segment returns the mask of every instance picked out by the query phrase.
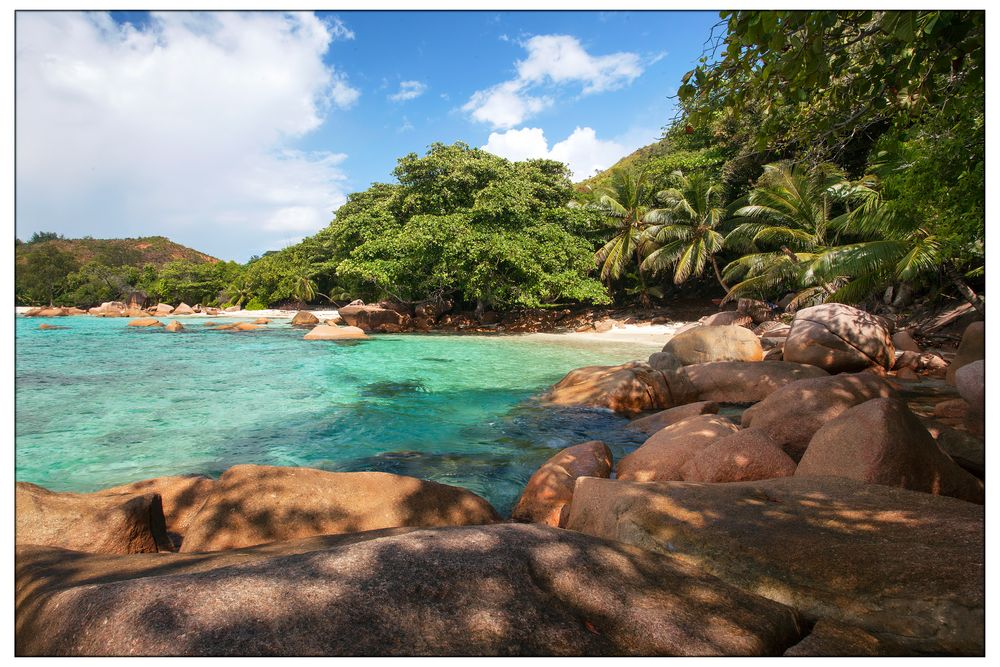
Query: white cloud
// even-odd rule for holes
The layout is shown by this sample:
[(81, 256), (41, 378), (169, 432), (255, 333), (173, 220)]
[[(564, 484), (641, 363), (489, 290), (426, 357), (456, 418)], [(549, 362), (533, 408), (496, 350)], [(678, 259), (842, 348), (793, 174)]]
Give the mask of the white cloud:
[(525, 119), (538, 113), (552, 104), (552, 99), (547, 97), (535, 97), (525, 93), (523, 84), (518, 81), (509, 81), (485, 90), (476, 92), (461, 109), (470, 113), (475, 120), (488, 123), (495, 128), (509, 128), (522, 123)]
[(388, 99), (395, 102), (411, 100), (421, 96), (428, 88), (427, 84), (419, 81), (411, 80), (409, 81), (401, 81), (399, 89), (396, 93), (390, 95)]
[(584, 95), (613, 90), (629, 84), (644, 71), (639, 55), (629, 52), (622, 52), (601, 56), (591, 56), (583, 47), (577, 38), (567, 35), (539, 35), (528, 39), (523, 45), (529, 55), (516, 63), (517, 77), (474, 93), (462, 109), (478, 121), (488, 123), (495, 128), (512, 128), (553, 104), (553, 98), (533, 92), (540, 87), (579, 84)]
[(572, 172), (574, 180), (581, 180), (590, 176), (597, 170), (606, 169), (643, 143), (633, 144), (610, 140), (599, 140), (591, 127), (578, 127), (564, 140), (556, 143), (550, 148), (541, 128), (527, 128), (490, 133), (487, 143), (482, 149), (514, 161), (537, 158), (548, 158), (566, 163)]
[(329, 17), (324, 22), (328, 31), (330, 34), (332, 39), (336, 40), (340, 39), (345, 40), (355, 40), (355, 33), (348, 28), (341, 19), (334, 17)]
[(299, 233), (312, 233), (330, 221), (332, 210), (344, 202), (343, 154), (289, 151), (290, 143), (321, 125), (329, 109), (350, 107), (361, 95), (340, 71), (322, 61), (331, 40), (354, 38), (341, 22), (322, 21), (310, 13), (157, 13), (143, 28), (117, 24), (105, 13), (19, 13), (17, 17), (17, 225), (21, 234), (47, 228), (67, 235), (130, 236), (161, 234), (223, 258), (245, 258), (251, 250)]

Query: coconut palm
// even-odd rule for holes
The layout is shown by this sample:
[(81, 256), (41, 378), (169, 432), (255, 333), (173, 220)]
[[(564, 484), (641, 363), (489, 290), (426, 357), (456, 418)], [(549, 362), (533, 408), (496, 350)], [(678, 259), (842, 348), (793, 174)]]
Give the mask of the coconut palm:
[[(851, 184), (838, 168), (825, 164), (810, 168), (804, 165), (781, 162), (767, 165), (756, 186), (734, 212), (736, 226), (725, 238), (725, 246), (748, 253), (726, 266), (723, 277), (741, 279), (727, 294), (726, 301), (742, 296), (765, 297), (782, 289), (797, 289), (796, 305), (812, 300), (823, 300), (834, 293), (844, 280), (821, 273), (810, 272), (810, 267), (830, 245), (836, 244), (849, 219), (852, 205), (865, 202), (872, 194), (864, 184)], [(841, 209), (840, 215), (834, 216), (834, 212)]]
[(300, 275), (295, 278), (295, 284), (293, 290), (293, 296), (303, 305), (313, 300), (317, 294), (315, 283), (308, 276)]
[(642, 268), (643, 254), (647, 240), (643, 232), (652, 224), (647, 218), (651, 213), (655, 215), (658, 211), (653, 207), (654, 190), (645, 173), (631, 169), (617, 169), (612, 172), (610, 184), (597, 190), (599, 208), (604, 212), (614, 231), (613, 236), (595, 254), (595, 260), (601, 269), (601, 278), (610, 285), (611, 281), (620, 277), (631, 264), (636, 266), (640, 283), (640, 297), (644, 307), (649, 304), (648, 290)]
[(718, 229), (725, 217), (721, 189), (704, 174), (685, 175), (679, 170), (671, 174), (673, 187), (656, 194), (663, 205), (660, 210), (647, 213), (646, 219), (653, 223), (646, 231), (650, 246), (657, 248), (646, 256), (641, 267), (655, 274), (669, 268), (674, 268), (673, 282), (678, 285), (691, 276), (701, 276), (709, 262), (712, 266), (717, 280), (727, 293), (730, 289), (722, 277), (715, 255), (723, 248), (724, 238)]

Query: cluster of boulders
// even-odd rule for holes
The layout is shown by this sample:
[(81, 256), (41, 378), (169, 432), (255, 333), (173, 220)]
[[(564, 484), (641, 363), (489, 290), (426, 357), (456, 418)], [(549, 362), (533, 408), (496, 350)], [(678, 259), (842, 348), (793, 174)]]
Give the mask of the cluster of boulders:
[(148, 308), (142, 308), (134, 304), (126, 304), (122, 302), (111, 301), (86, 310), (74, 307), (51, 307), (35, 308), (25, 311), (24, 316), (29, 317), (56, 317), (76, 315), (90, 315), (100, 317), (136, 317), (140, 318), (150, 315), (163, 317), (169, 315), (177, 316), (199, 314), (216, 315), (222, 312), (218, 308), (199, 305), (191, 306), (183, 302), (175, 307), (163, 302)]
[[(533, 475), (515, 509), (514, 518), (583, 532), (678, 556), (733, 584), (791, 606), (816, 625), (808, 640), (788, 651), (788, 655), (979, 654), (983, 649), (983, 564), (984, 440), (984, 347), (982, 322), (970, 324), (950, 365), (939, 354), (923, 352), (909, 333), (892, 331), (892, 322), (839, 303), (801, 309), (790, 323), (782, 324), (737, 311), (681, 331), (647, 361), (573, 370), (544, 396), (550, 403), (606, 408), (633, 418), (627, 428), (648, 434), (647, 441), (615, 462), (603, 442), (589, 442), (559, 452)], [(923, 555), (927, 544), (947, 544), (957, 561)], [(871, 571), (881, 578), (855, 575)], [(909, 380), (930, 378), (919, 386)]]

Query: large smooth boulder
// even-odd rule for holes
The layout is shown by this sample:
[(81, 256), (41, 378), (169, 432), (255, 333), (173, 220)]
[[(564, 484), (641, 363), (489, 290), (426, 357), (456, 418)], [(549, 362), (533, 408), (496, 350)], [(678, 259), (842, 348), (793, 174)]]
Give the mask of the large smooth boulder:
[(368, 337), (363, 330), (357, 327), (347, 326), (339, 326), (323, 324), (315, 327), (302, 337), (306, 340), (338, 340), (367, 339)]
[(864, 311), (843, 304), (829, 303), (806, 308), (797, 312), (793, 321), (783, 349), (783, 360), (818, 366), (832, 373), (860, 371), (872, 366), (891, 369), (894, 361), (894, 351), (890, 332), (882, 320)]
[(947, 369), (946, 380), (949, 384), (955, 385), (955, 373), (962, 367), (974, 361), (985, 359), (985, 322), (977, 321), (967, 325), (955, 355)]
[(592, 366), (572, 370), (545, 394), (544, 400), (555, 404), (606, 408), (628, 416), (687, 403), (695, 400), (692, 389), (682, 372), (661, 372), (642, 362), (632, 362), (616, 366)]
[(511, 517), (514, 521), (537, 523), (558, 527), (564, 523), (568, 506), (571, 502), (576, 479), (583, 476), (602, 477), (606, 478), (610, 476), (613, 458), (610, 449), (602, 441), (590, 441), (563, 449), (548, 460), (532, 475), (513, 510)]
[(498, 514), (486, 500), (464, 489), (410, 477), (378, 472), (333, 473), (309, 468), (239, 465), (225, 470), (200, 510), (190, 521), (181, 548), (183, 552), (214, 551), (315, 535), (362, 531), (393, 527), (421, 527), (455, 525), (486, 524), (499, 520)]
[(202, 507), (209, 496), (216, 482), (203, 475), (184, 475), (182, 476), (168, 476), (143, 480), (98, 491), (90, 495), (113, 496), (141, 496), (151, 494), (159, 495), (168, 538), (174, 551), (179, 548), (191, 520)]
[(683, 367), (679, 360), (671, 353), (662, 351), (651, 354), (646, 361), (653, 368), (662, 371), (673, 371)]
[(193, 315), (196, 311), (192, 307), (187, 304), (182, 302), (173, 310), (171, 314), (176, 315)]
[(31, 483), (17, 482), (15, 486), (15, 543), (43, 545), (81, 551), (121, 554), (157, 552), (158, 546), (169, 547), (160, 496), (154, 493), (102, 495), (89, 494), (57, 493)]
[(293, 317), (291, 321), (291, 326), (315, 326), (320, 324), (319, 318), (309, 311), (298, 311)]
[(19, 655), (296, 655), (401, 656), (570, 655), (574, 656), (779, 655), (802, 638), (799, 616), (786, 606), (740, 590), (672, 557), (577, 533), (536, 525), (501, 524), (324, 536), (213, 554), (160, 554), (111, 557), (40, 548), (22, 548), (16, 553), (15, 653)]
[(708, 316), (701, 321), (702, 326), (738, 326), (748, 328), (753, 324), (753, 320), (752, 316), (744, 312), (732, 311), (722, 311)]
[(348, 325), (360, 328), (367, 332), (371, 331), (391, 333), (402, 331), (410, 322), (412, 318), (407, 314), (401, 313), (396, 310), (378, 305), (348, 305), (338, 310), (339, 314)]
[(755, 428), (764, 432), (794, 460), (799, 460), (813, 436), (819, 428), (851, 407), (875, 398), (887, 398), (896, 396), (894, 389), (884, 380), (870, 373), (857, 373), (798, 380), (775, 391), (761, 401), (743, 412), (741, 424), (745, 428)]
[(717, 440), (693, 455), (681, 469), (682, 481), (722, 483), (750, 481), (790, 476), (796, 472), (796, 463), (763, 432), (755, 429), (744, 429)]
[(173, 320), (165, 326), (165, 331), (170, 332), (179, 332), (184, 330), (183, 326), (178, 320)]
[(762, 361), (752, 362), (730, 361), (721, 361), (708, 363), (688, 365), (683, 368), (699, 399), (724, 403), (744, 403), (759, 402), (778, 389), (798, 380), (829, 376), (824, 370), (813, 366), (782, 361)]
[(974, 413), (983, 414), (985, 410), (985, 361), (980, 359), (961, 366), (954, 374), (954, 383), (963, 399), (967, 402)]
[(61, 307), (48, 307), (46, 308), (41, 308), (29, 310), (23, 314), (27, 317), (60, 317), (67, 316), (67, 312)]
[(709, 414), (692, 417), (666, 427), (656, 432), (638, 448), (621, 459), (616, 468), (617, 479), (640, 481), (669, 480), (682, 480), (681, 471), (690, 458), (713, 442), (739, 430), (733, 423), (724, 417)]
[(984, 653), (985, 551), (983, 506), (955, 499), (841, 478), (795, 476), (761, 481), (714, 484), (675, 482), (638, 483), (582, 477), (577, 483), (566, 528), (674, 556), (699, 567), (733, 585), (798, 609), (807, 619), (830, 618), (871, 632), (892, 634), (923, 653), (977, 655)]
[(625, 428), (631, 430), (637, 430), (651, 435), (668, 426), (691, 417), (707, 414), (717, 414), (719, 410), (719, 405), (711, 401), (699, 401), (657, 412), (651, 415), (632, 420)]
[(153, 310), (153, 314), (160, 316), (163, 316), (171, 314), (174, 312), (174, 307), (168, 304), (162, 303), (158, 303), (156, 307)]
[(972, 502), (983, 503), (983, 483), (957, 465), (938, 445), (930, 433), (904, 403), (896, 399), (879, 398), (852, 407), (822, 426), (812, 438), (795, 471), (796, 476), (839, 476), (875, 484), (881, 484), (934, 494), (951, 496)]
[(163, 323), (154, 318), (145, 317), (129, 321), (126, 326), (133, 327), (152, 327), (163, 326)]
[(664, 346), (663, 351), (673, 354), (681, 364), (686, 365), (722, 361), (760, 361), (763, 357), (763, 352), (758, 338), (748, 329), (738, 326), (698, 326), (673, 336)]

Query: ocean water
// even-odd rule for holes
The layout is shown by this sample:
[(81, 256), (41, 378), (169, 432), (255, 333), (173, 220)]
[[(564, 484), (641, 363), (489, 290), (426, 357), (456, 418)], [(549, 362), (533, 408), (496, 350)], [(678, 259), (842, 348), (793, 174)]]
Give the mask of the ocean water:
[[(543, 406), (536, 397), (570, 370), (585, 365), (617, 363), (649, 355), (650, 347), (634, 344), (572, 345), (522, 336), (378, 335), (365, 342), (303, 341), (304, 331), (279, 322), (254, 332), (206, 331), (203, 319), (181, 318), (188, 331), (176, 334), (126, 326), (128, 319), (79, 317), (16, 319), (16, 478), (59, 491), (85, 492), (135, 480), (171, 474), (201, 473), (216, 477), (229, 466), (242, 463), (313, 467), (333, 471), (381, 471), (409, 475), (464, 487), (485, 497), (507, 515), (533, 471), (560, 448), (594, 438), (606, 441), (618, 459), (642, 442), (642, 436), (622, 429), (626, 420), (607, 411)], [(64, 330), (38, 330), (42, 322), (69, 327)]]

